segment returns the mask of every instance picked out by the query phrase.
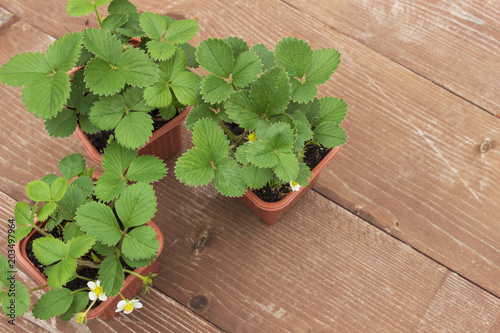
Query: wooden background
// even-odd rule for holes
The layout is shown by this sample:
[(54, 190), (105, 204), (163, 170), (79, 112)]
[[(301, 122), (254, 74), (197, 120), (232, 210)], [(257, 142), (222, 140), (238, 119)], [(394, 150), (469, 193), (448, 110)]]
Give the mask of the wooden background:
[[(331, 82), (320, 87), (319, 96), (338, 96), (347, 100), (350, 109), (344, 125), (350, 140), (323, 173), (315, 187), (275, 226), (265, 226), (239, 200), (221, 197), (213, 187), (190, 188), (178, 183), (172, 171), (179, 153), (168, 160), (169, 175), (155, 186), (159, 204), (156, 222), (165, 234), (165, 246), (160, 259), (160, 274), (150, 295), (140, 296), (146, 306), (130, 316), (120, 315), (112, 321), (93, 320), (85, 327), (58, 321), (42, 322), (28, 315), (16, 320), (16, 331), (220, 332), (500, 332), (500, 117), (498, 84), (500, 77), (500, 2), (473, 0), (400, 1), (396, 0), (265, 0), (185, 1), (132, 0), (139, 10), (198, 20), (201, 29), (193, 45), (208, 37), (239, 36), (252, 45), (261, 42), (271, 48), (284, 36), (298, 36), (316, 48), (331, 47), (339, 49), (343, 59)], [(26, 183), (56, 170), (59, 159), (73, 151), (84, 153), (76, 138), (52, 139), (45, 132), (42, 121), (27, 113), (20, 99), (20, 90), (0, 85), (0, 178), (0, 245), (5, 243), (6, 220), (13, 217), (14, 202), (27, 199), (24, 189)], [(0, 0), (0, 66), (18, 52), (45, 51), (52, 41), (66, 33), (97, 25), (94, 17), (72, 18), (65, 13), (65, 1)], [(184, 151), (192, 146), (189, 131), (184, 130)], [(7, 329), (6, 319), (1, 318), (0, 328)], [(20, 273), (19, 280), (31, 281)]]

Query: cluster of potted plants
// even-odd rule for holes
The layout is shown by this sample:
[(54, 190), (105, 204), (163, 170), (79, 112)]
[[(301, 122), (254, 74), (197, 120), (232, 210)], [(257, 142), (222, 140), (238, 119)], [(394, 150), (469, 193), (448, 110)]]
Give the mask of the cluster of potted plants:
[[(317, 98), (317, 86), (328, 81), (340, 63), (340, 54), (334, 49), (313, 50), (305, 41), (295, 38), (283, 38), (272, 51), (260, 44), (251, 47), (239, 37), (207, 38), (196, 48), (188, 43), (199, 30), (195, 20), (179, 20), (149, 12), (139, 14), (136, 7), (127, 0), (68, 0), (67, 11), (71, 16), (82, 16), (95, 12), (100, 28), (66, 34), (53, 43), (45, 53), (26, 53), (17, 55), (0, 68), (0, 81), (7, 85), (23, 87), (22, 98), (27, 110), (45, 121), (45, 128), (52, 137), (67, 137), (75, 132), (93, 160), (102, 164), (103, 174), (87, 169), (83, 157), (78, 154), (67, 155), (59, 164), (61, 176), (52, 174), (28, 184), (26, 190), (34, 205), (22, 202), (17, 204), (14, 212), (18, 227), (11, 239), (15, 243), (18, 262), (32, 273), (41, 286), (32, 290), (15, 280), (16, 296), (9, 295), (10, 282), (6, 273), (13, 263), (0, 255), (0, 298), (4, 312), (8, 314), (8, 305), (14, 300), (16, 304), (15, 317), (24, 314), (30, 306), (29, 291), (45, 289), (45, 294), (32, 306), (35, 318), (47, 319), (57, 316), (66, 321), (73, 318), (82, 323), (96, 315), (108, 320), (121, 311), (128, 313), (143, 305), (133, 297), (140, 289), (147, 290), (157, 272), (156, 258), (162, 250), (163, 236), (152, 220), (156, 211), (156, 197), (151, 183), (164, 177), (167, 170), (162, 161), (181, 149), (180, 130), (183, 121), (192, 133), (194, 147), (179, 157), (175, 167), (176, 178), (188, 185), (200, 186), (212, 182), (221, 195), (239, 197), (267, 224), (275, 223), (314, 183), (319, 172), (339, 151), (348, 137), (340, 125), (347, 113), (347, 104), (341, 99), (330, 97)], [(108, 5), (108, 16), (101, 20), (97, 7)], [(201, 77), (190, 70), (199, 66), (210, 73)]]

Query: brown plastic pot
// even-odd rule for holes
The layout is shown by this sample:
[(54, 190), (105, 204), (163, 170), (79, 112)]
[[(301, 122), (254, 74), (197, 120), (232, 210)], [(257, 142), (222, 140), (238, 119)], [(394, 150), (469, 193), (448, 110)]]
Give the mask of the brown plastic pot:
[[(153, 133), (149, 140), (144, 147), (139, 148), (138, 153), (139, 156), (146, 155), (153, 155), (165, 160), (180, 150), (182, 146), (182, 137), (181, 132), (182, 124), (192, 107), (188, 106), (178, 115)], [(87, 136), (78, 125), (75, 133), (77, 137), (82, 144), (85, 150), (94, 162), (101, 164), (102, 162), (102, 156), (89, 140)]]
[(248, 189), (240, 199), (244, 202), (244, 204), (252, 210), (257, 216), (259, 218), (267, 224), (271, 225), (277, 222), (301, 197), (311, 189), (314, 184), (315, 184), (320, 173), (329, 162), (337, 155), (341, 148), (341, 146), (332, 149), (312, 171), (312, 178), (307, 187), (302, 187), (297, 191), (293, 191), (289, 193), (282, 199), (276, 202), (266, 202), (259, 198), (255, 193)]
[[(26, 246), (29, 240), (34, 236), (37, 231), (33, 230), (30, 234), (15, 245), (16, 257), (18, 263), (41, 285), (47, 285), (47, 279), (45, 275), (39, 271), (29, 259), (26, 250)], [(109, 297), (106, 301), (102, 302), (96, 307), (90, 310), (87, 314), (88, 319), (98, 317), (105, 320), (109, 320), (115, 317), (118, 313), (115, 311), (118, 303), (122, 298), (119, 294), (113, 297)], [(120, 292), (126, 299), (132, 299), (142, 288), (142, 280), (138, 277), (132, 274), (130, 274), (125, 278), (123, 286)], [(150, 272), (154, 274), (158, 274), (158, 265), (156, 258), (153, 263), (145, 267), (139, 268), (133, 271), (143, 276), (148, 275)], [(164, 244), (164, 238), (158, 226), (153, 221), (149, 221), (146, 225), (151, 226), (156, 232), (157, 238), (159, 242), (159, 248), (158, 257), (161, 252)], [(36, 224), (39, 226), (43, 226), (43, 224), (35, 219)], [(45, 290), (49, 290), (51, 288), (45, 288)]]

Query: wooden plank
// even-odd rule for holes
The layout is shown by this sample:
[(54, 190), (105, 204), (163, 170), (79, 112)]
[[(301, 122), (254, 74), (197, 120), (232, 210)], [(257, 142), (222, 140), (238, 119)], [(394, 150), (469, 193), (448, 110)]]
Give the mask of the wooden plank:
[[(66, 12), (66, 7), (67, 1), (51, 0), (40, 1), (12, 0), (0, 0), (0, 7), (4, 8), (8, 11), (28, 22), (39, 30), (55, 38), (60, 37), (68, 32), (80, 31), (86, 28), (99, 26), (97, 20), (94, 14), (81, 17), (71, 17)], [(101, 16), (108, 13), (104, 10), (100, 10)]]
[[(500, 67), (497, 62), (500, 55), (500, 31), (498, 27), (498, 17), (491, 19), (485, 17), (499, 12), (498, 2), (491, 2), (485, 7), (485, 1), (451, 1), (445, 0), (423, 1), (378, 0), (368, 1), (361, 0), (345, 1), (318, 0), (312, 2), (307, 0), (283, 0), (292, 6), (301, 10), (395, 61), (459, 95), (492, 113), (497, 113), (500, 106), (500, 95), (496, 93), (500, 77)], [(494, 21), (496, 26), (491, 26), (483, 20)], [(495, 9), (492, 13), (487, 9)]]
[(458, 6), (462, 7), (465, 11), (471, 14), (485, 23), (495, 29), (500, 30), (500, 3), (496, 1), (470, 0), (462, 0), (458, 2)]
[[(350, 106), (345, 126), (349, 136), (348, 144), (324, 173), (316, 186), (317, 190), (367, 220), (411, 245), (495, 294), (500, 296), (500, 231), (497, 226), (500, 190), (500, 160), (498, 145), (500, 141), (500, 120), (398, 64), (314, 19), (306, 17), (302, 11), (276, 1), (240, 2), (221, 1), (206, 3), (193, 0), (176, 5), (175, 10), (200, 21), (200, 32), (197, 38), (239, 36), (253, 44), (262, 42), (271, 48), (282, 36), (291, 35), (306, 39), (315, 49), (328, 46), (338, 48), (342, 55), (342, 63), (331, 83), (320, 87), (320, 96), (329, 95), (345, 97)], [(156, 0), (147, 0), (140, 6), (145, 10), (169, 11), (166, 5)], [(231, 20), (208, 20), (212, 17), (231, 17)], [(496, 62), (491, 66), (491, 72), (499, 68)], [(471, 57), (482, 59), (479, 54), (472, 53)]]
[(6, 10), (4, 8), (0, 7), (0, 30), (4, 29), (10, 25), (15, 19), (14, 15)]
[[(141, 294), (137, 296), (143, 304), (143, 308), (133, 312), (129, 315), (120, 314), (111, 321), (106, 321), (99, 319), (88, 320), (88, 327), (77, 324), (74, 319), (68, 322), (64, 322), (58, 319), (47, 321), (35, 319), (30, 312), (15, 320), (15, 326), (8, 323), (5, 315), (0, 315), (0, 331), (27, 332), (38, 332), (42, 331), (51, 332), (136, 332), (221, 332), (221, 331), (185, 307), (176, 302), (153, 287), (149, 294)], [(0, 193), (0, 252), (6, 256), (8, 250), (7, 245), (8, 220), (13, 218), (13, 212), (16, 201), (1, 192)], [(16, 279), (27, 284), (29, 288), (38, 287), (37, 283), (30, 277), (25, 274), (24, 269), (17, 268)], [(43, 292), (35, 292), (32, 300), (38, 299)]]
[[(450, 301), (463, 306), (463, 297), (472, 298), (481, 314), (491, 319), (499, 315), (498, 299), (468, 282), (442, 285), (450, 274), (449, 270), (316, 193), (311, 191), (274, 226), (265, 226), (238, 199), (221, 197), (212, 186), (188, 188), (178, 183), (171, 173), (156, 185), (159, 205), (155, 221), (164, 232), (165, 246), (159, 261), (161, 269), (155, 286), (181, 303), (186, 305), (225, 331), (232, 332), (371, 332), (375, 331), (408, 332), (425, 325), (431, 329), (442, 326), (451, 327), (482, 328), (494, 328), (494, 322), (485, 323), (479, 315), (471, 314), (467, 323), (462, 325), (455, 323), (455, 309), (451, 307), (439, 307), (435, 296), (446, 293)], [(441, 312), (440, 326), (435, 327), (428, 318), (431, 305)], [(166, 161), (172, 171), (176, 158)]]

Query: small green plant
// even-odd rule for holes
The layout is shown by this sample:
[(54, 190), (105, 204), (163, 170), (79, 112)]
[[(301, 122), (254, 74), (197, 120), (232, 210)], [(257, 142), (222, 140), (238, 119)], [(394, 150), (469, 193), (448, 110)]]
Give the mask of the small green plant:
[(328, 81), (340, 63), (340, 54), (334, 49), (313, 50), (305, 41), (295, 38), (284, 38), (276, 45), (274, 53), (261, 44), (256, 45), (250, 50), (246, 42), (236, 37), (224, 39), (209, 38), (200, 43), (196, 51), (196, 61), (210, 73), (202, 78), (196, 89), (199, 105), (193, 108), (186, 120), (186, 125), (193, 133), (194, 147), (179, 158), (175, 170), (177, 178), (188, 185), (205, 185), (213, 180), (217, 190), (226, 196), (237, 197), (242, 195), (247, 188), (258, 189), (268, 185), (275, 187), (288, 183), (306, 186), (312, 172), (303, 161), (306, 145), (315, 144), (330, 148), (346, 143), (347, 135), (340, 125), (347, 113), (347, 105), (343, 99), (329, 97), (317, 98), (317, 86)]
[(198, 32), (198, 23), (193, 20), (175, 20), (169, 17), (149, 12), (138, 14), (136, 7), (127, 0), (112, 0), (108, 7), (109, 15), (101, 21), (97, 8), (110, 2), (110, 0), (69, 0), (66, 11), (72, 16), (83, 16), (95, 11), (100, 27), (64, 35), (52, 44), (45, 53), (24, 53), (15, 56), (0, 69), (0, 81), (7, 85), (23, 88), (22, 99), (28, 111), (38, 118), (45, 120), (45, 128), (52, 137), (67, 137), (74, 132), (78, 123), (84, 132), (90, 134), (105, 130), (112, 130), (117, 141), (126, 148), (134, 149), (144, 145), (152, 134), (153, 120), (150, 112), (156, 110), (161, 118), (168, 120), (187, 105), (193, 105), (197, 102), (193, 90), (200, 77), (192, 72), (187, 67), (197, 68), (197, 64), (194, 60), (194, 47), (186, 43)]
[[(42, 236), (33, 241), (32, 250), (39, 262), (46, 266), (44, 272), (48, 284), (31, 290), (15, 280), (15, 294), (10, 293), (9, 264), (4, 256), (0, 256), (0, 297), (4, 314), (11, 315), (9, 306), (14, 299), (16, 317), (25, 313), (30, 306), (29, 291), (51, 287), (33, 306), (33, 315), (40, 320), (58, 316), (67, 321), (76, 315), (78, 322), (85, 322), (87, 312), (97, 300), (105, 301), (107, 297), (119, 294), (124, 282), (125, 273), (141, 277), (145, 290), (151, 285), (153, 275), (142, 276), (131, 270), (149, 265), (158, 256), (159, 246), (155, 229), (146, 224), (155, 216), (157, 203), (152, 184), (165, 176), (167, 170), (162, 161), (152, 156), (137, 156), (137, 152), (123, 147), (112, 141), (105, 150), (103, 157), (103, 167), (105, 171), (96, 181), (92, 179), (93, 169), (87, 170), (83, 157), (79, 154), (68, 155), (59, 162), (59, 169), (62, 175), (50, 174), (41, 179), (30, 182), (26, 188), (28, 197), (35, 202), (32, 208), (27, 202), (18, 202), (15, 207), (15, 217), (18, 226), (14, 233), (12, 243), (26, 237), (34, 229)], [(77, 290), (70, 290), (65, 286), (75, 279), (83, 279), (87, 285)], [(86, 267), (98, 269), (98, 275), (91, 279), (80, 275), (80, 270)], [(43, 225), (35, 222), (44, 221)]]

